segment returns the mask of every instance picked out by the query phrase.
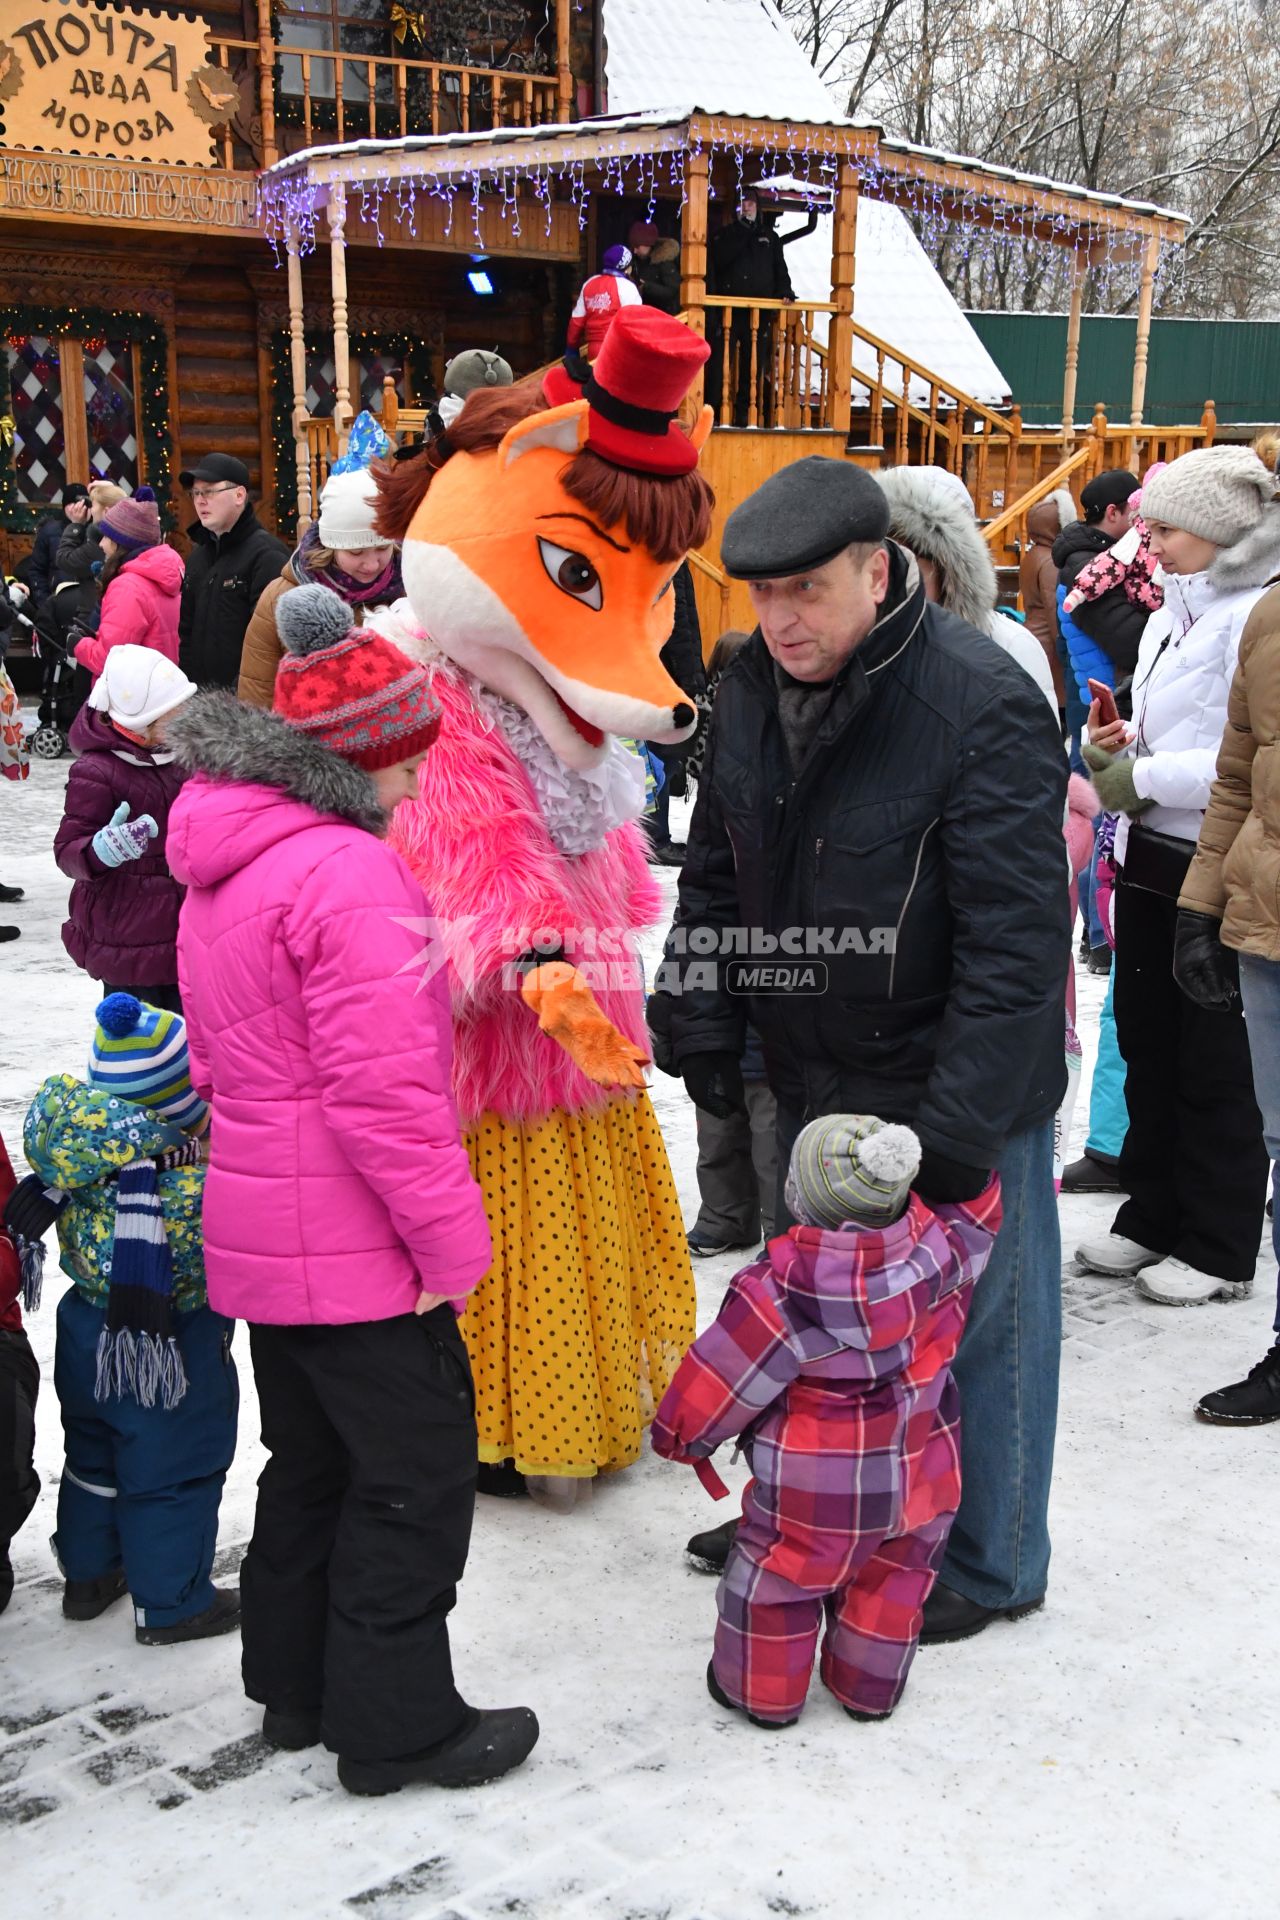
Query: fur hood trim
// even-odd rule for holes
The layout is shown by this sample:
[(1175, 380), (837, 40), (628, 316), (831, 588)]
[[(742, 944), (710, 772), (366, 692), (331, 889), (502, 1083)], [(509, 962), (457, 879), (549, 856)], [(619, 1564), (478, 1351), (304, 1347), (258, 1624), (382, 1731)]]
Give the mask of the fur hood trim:
[(900, 467), (875, 475), (888, 499), (891, 517), (889, 536), (916, 554), (937, 564), (943, 572), (941, 603), (945, 609), (985, 633), (997, 598), (997, 582), (993, 561), (971, 509), (960, 499), (912, 468)]
[(166, 725), (166, 743), (182, 768), (218, 780), (274, 787), (322, 815), (335, 815), (381, 837), (387, 830), (388, 818), (378, 801), (371, 775), (302, 735), (274, 712), (247, 705), (228, 691), (210, 690), (193, 696)]
[(656, 242), (651, 251), (650, 260), (652, 264), (662, 264), (679, 258), (680, 250), (679, 243), (675, 238), (665, 237)]
[(1254, 588), (1266, 584), (1280, 569), (1280, 500), (1265, 507), (1261, 517), (1252, 529), (1231, 547), (1223, 549), (1207, 570), (1212, 584), (1221, 591), (1231, 592)]

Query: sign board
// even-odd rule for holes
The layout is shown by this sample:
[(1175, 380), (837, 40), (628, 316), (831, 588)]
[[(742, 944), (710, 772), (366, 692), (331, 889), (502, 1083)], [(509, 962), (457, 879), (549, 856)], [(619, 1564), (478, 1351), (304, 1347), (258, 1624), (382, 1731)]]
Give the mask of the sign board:
[(208, 30), (204, 22), (133, 6), (94, 6), (87, 0), (0, 0), (0, 147), (187, 166), (212, 166), (212, 128), (231, 119), (239, 99), (237, 82), (225, 70), (208, 64)]

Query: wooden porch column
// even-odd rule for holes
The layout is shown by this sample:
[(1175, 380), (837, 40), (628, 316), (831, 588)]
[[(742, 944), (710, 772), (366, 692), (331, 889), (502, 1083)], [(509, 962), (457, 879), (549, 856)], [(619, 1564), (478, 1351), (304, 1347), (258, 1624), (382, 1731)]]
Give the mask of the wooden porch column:
[[(709, 208), (709, 156), (704, 148), (700, 153), (686, 153), (685, 200), (681, 237), (680, 282), (680, 301), (690, 326), (704, 337), (706, 332), (706, 311), (705, 307)], [(682, 412), (694, 420), (704, 401), (704, 372), (700, 369), (691, 387)]]
[(1083, 300), (1090, 262), (1088, 247), (1074, 252), (1064, 371), (1063, 406), (1063, 427), (1064, 449), (1069, 451), (1074, 445), (1075, 427), (1074, 423)]
[(570, 60), (572, 0), (556, 0), (557, 84), (557, 121), (563, 125), (574, 119), (574, 91)]
[(327, 215), (330, 235), (330, 253), (335, 373), (335, 398), (334, 421), (339, 453), (345, 453), (352, 414), (350, 392), (350, 349), (348, 323), (348, 301), (345, 244), (346, 197), (344, 184), (335, 182), (328, 189)]
[(309, 451), (305, 426), (307, 385), (301, 264), (297, 231), (291, 224), (286, 233), (292, 401), (291, 421), (294, 438), (299, 523), (311, 520), (313, 513)]
[(276, 139), (274, 90), (275, 62), (275, 42), (271, 0), (257, 0), (258, 38), (258, 82), (259, 108), (262, 130), (262, 166), (266, 168), (274, 164), (279, 157)]
[(832, 268), (832, 299), (837, 311), (832, 315), (828, 342), (829, 364), (829, 415), (826, 424), (848, 438), (851, 422), (852, 354), (852, 319), (854, 299), (856, 230), (859, 188), (857, 171), (852, 161), (844, 160), (839, 164), (834, 222)]
[(1153, 233), (1148, 240), (1142, 264), (1133, 373), (1130, 424), (1134, 428), (1142, 425), (1147, 375), (1155, 274), (1159, 263), (1160, 237)]

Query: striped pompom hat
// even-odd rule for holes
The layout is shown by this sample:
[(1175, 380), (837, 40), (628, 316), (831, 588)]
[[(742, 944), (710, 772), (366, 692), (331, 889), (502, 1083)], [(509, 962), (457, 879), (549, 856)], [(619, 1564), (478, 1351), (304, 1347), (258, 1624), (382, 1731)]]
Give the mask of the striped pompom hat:
[(183, 1130), (194, 1130), (206, 1116), (209, 1108), (192, 1087), (185, 1020), (178, 1014), (150, 1006), (131, 994), (117, 991), (101, 1001), (96, 1010), (96, 1026), (86, 1076), (91, 1086), (158, 1112)]
[(887, 1227), (905, 1212), (911, 1184), (919, 1169), (921, 1150), (916, 1134), (904, 1126), (888, 1124), (874, 1115), (831, 1115), (805, 1125), (794, 1143), (786, 1187), (787, 1204), (799, 1223), (835, 1230), (849, 1223), (874, 1228)]
[(340, 596), (321, 584), (307, 584), (285, 592), (275, 604), (277, 630), (285, 651), (275, 679), (274, 709), (289, 724), (320, 745), (371, 773), (423, 754), (437, 735), (440, 717), (426, 671), (368, 626), (354, 627), (351, 610)]

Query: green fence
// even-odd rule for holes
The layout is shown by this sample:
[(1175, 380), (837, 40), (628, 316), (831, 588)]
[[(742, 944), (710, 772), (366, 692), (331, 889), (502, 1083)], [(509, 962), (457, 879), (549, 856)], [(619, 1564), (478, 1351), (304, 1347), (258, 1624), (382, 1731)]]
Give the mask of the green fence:
[[(1280, 420), (1280, 322), (1157, 318), (1152, 323), (1144, 419), (1155, 426), (1198, 423), (1206, 400), (1213, 398), (1220, 423), (1273, 423)], [(1009, 391), (1020, 404), (1025, 424), (1056, 425), (1061, 419), (1067, 316), (973, 311), (966, 315), (1006, 378)], [(1086, 424), (1100, 400), (1113, 421), (1129, 419), (1136, 326), (1134, 318), (1085, 317), (1082, 323), (1076, 402), (1076, 423)]]

